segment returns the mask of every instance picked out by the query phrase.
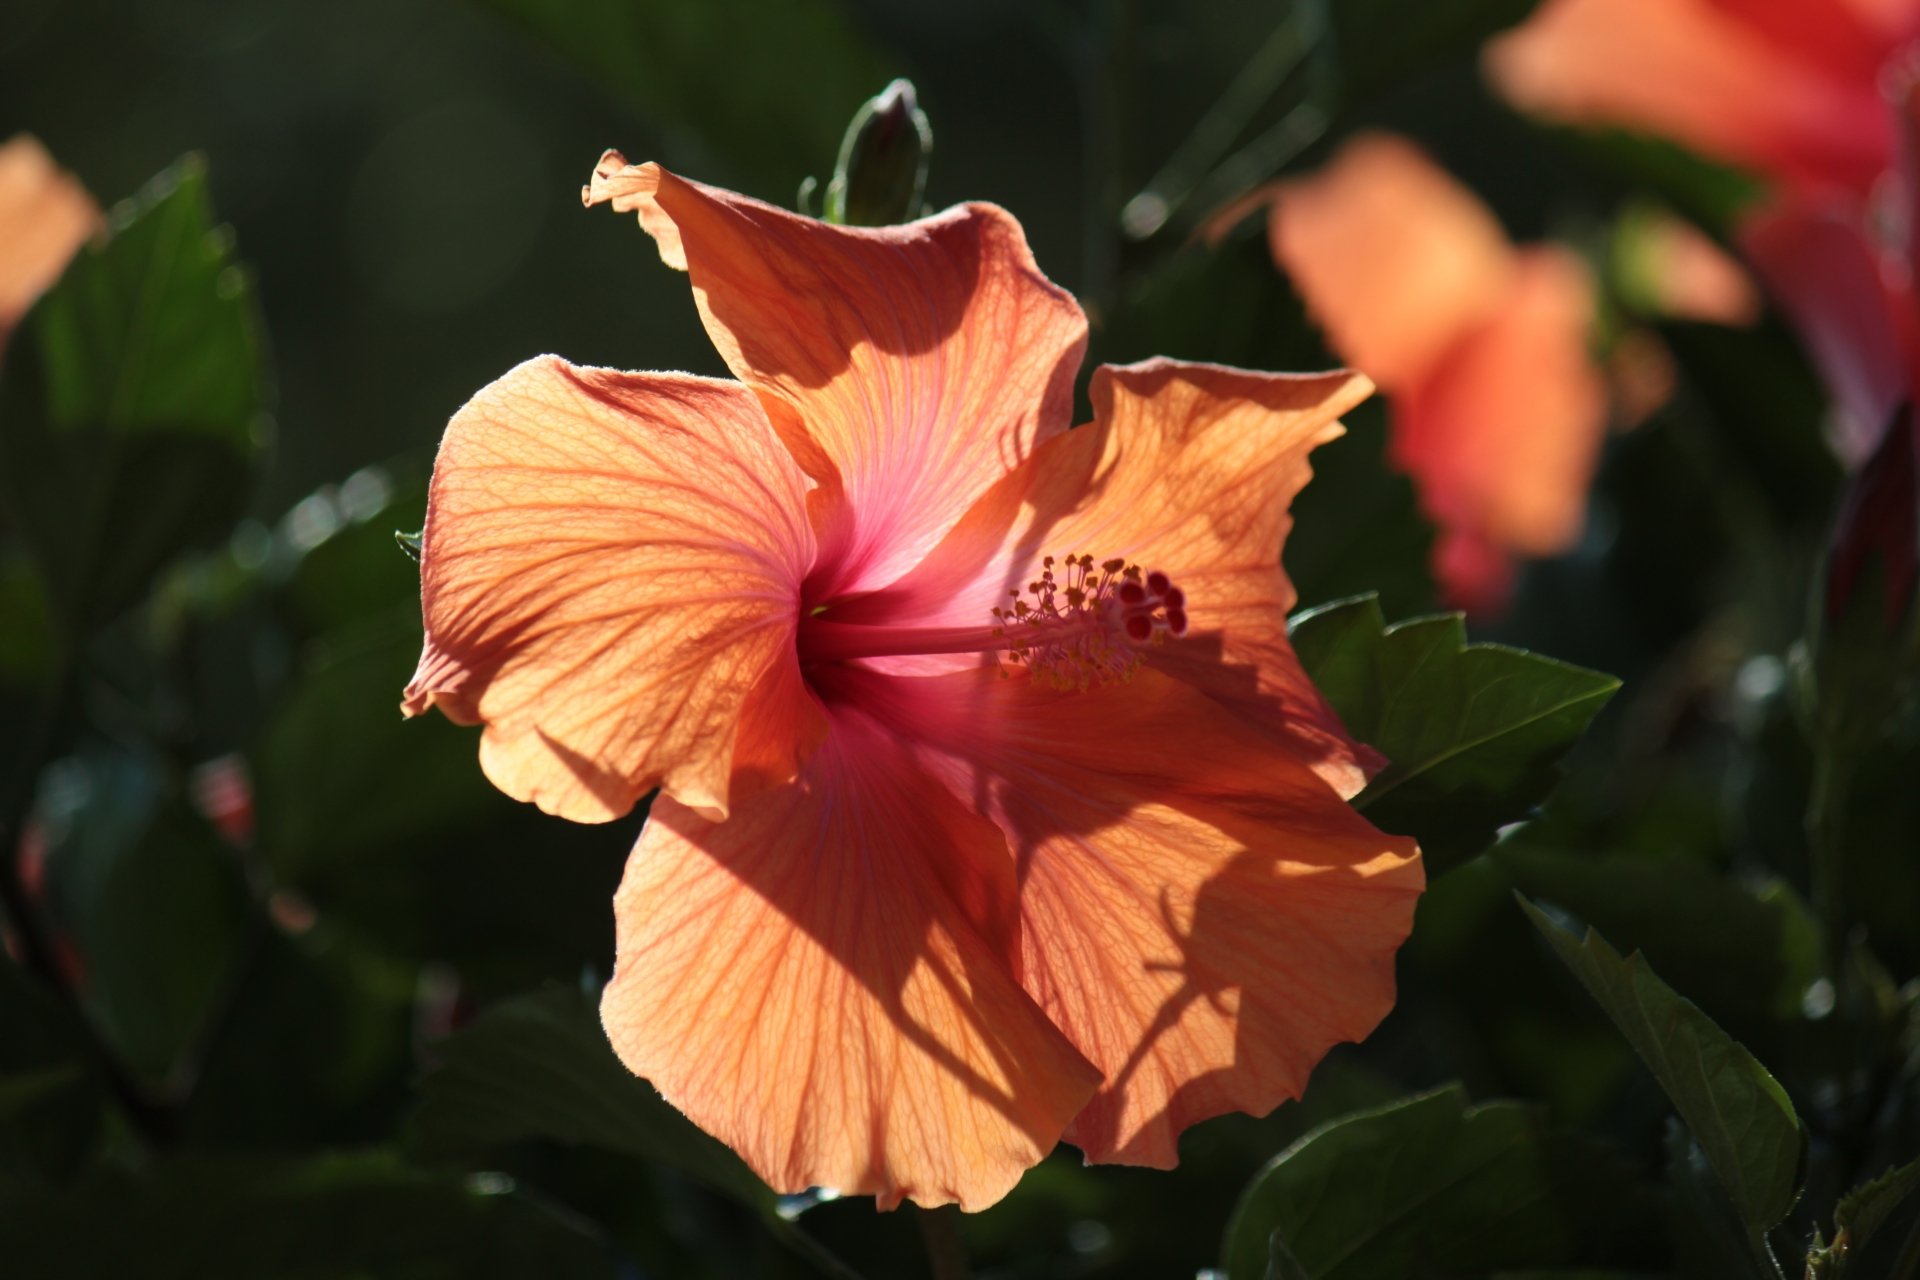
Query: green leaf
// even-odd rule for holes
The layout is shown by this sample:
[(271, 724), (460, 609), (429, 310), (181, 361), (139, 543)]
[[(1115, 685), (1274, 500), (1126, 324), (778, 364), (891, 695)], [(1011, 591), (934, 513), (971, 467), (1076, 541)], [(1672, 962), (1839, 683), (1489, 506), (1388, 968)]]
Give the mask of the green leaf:
[(1670, 1119), (1665, 1136), (1666, 1168), (1670, 1213), (1669, 1235), (1674, 1245), (1675, 1275), (1683, 1280), (1784, 1280), (1764, 1243), (1753, 1237), (1735, 1210), (1704, 1152), (1681, 1122)]
[(0, 688), (31, 688), (45, 683), (58, 665), (59, 644), (44, 586), (32, 563), (15, 548), (0, 546), (0, 613), (8, 622), (0, 631)]
[(13, 338), (0, 382), (0, 493), (44, 570), (55, 612), (70, 629), (82, 630), (106, 620), (137, 599), (158, 567), (190, 545), (224, 535), (245, 501), (252, 463), (265, 436), (255, 315), (247, 279), (233, 260), (231, 240), (212, 225), (202, 162), (191, 156), (164, 173), (114, 216), (114, 231), (103, 247), (84, 247), (57, 285), (40, 300)]
[[(1742, 882), (1683, 857), (1581, 854), (1533, 847), (1526, 836), (1503, 843), (1491, 854), (1511, 885), (1530, 898), (1557, 903), (1629, 951), (1643, 951), (1656, 969), (1718, 1019), (1752, 1025), (1772, 1020), (1797, 1022), (1807, 987), (1820, 976), (1821, 952), (1818, 926), (1804, 902), (1778, 880)], [(1699, 927), (1703, 919), (1715, 922), (1711, 930)]]
[[(790, 192), (804, 174), (831, 164), (847, 121), (875, 85), (889, 80), (889, 62), (858, 33), (835, 0), (748, 0), (730, 4), (634, 3), (630, 0), (479, 0), (481, 5), (516, 23), (640, 112), (663, 133), (690, 134), (705, 142), (714, 165), (737, 164), (762, 192)], [(703, 172), (708, 181), (726, 180), (724, 172)], [(724, 69), (724, 93), (716, 88), (717, 69)], [(581, 178), (595, 157), (582, 155)]]
[(1589, 1205), (1615, 1212), (1628, 1199), (1617, 1186), (1595, 1195), (1591, 1185), (1612, 1172), (1583, 1152), (1578, 1160), (1548, 1137), (1536, 1109), (1509, 1101), (1469, 1106), (1462, 1088), (1451, 1086), (1321, 1126), (1277, 1157), (1245, 1190), (1227, 1229), (1223, 1263), (1230, 1280), (1271, 1275), (1309, 1280), (1402, 1280), (1423, 1266), (1438, 1274), (1477, 1274), (1504, 1267), (1543, 1266), (1573, 1261), (1587, 1228), (1580, 1217)]
[(1591, 929), (1579, 940), (1526, 899), (1515, 894), (1523, 909), (1642, 1057), (1697, 1140), (1727, 1192), (1750, 1236), (1756, 1240), (1785, 1217), (1797, 1198), (1804, 1142), (1799, 1120), (1784, 1090), (1757, 1060), (1694, 1005), (1667, 987), (1638, 952), (1624, 958)]
[(324, 1156), (299, 1162), (250, 1158), (191, 1158), (160, 1165), (145, 1179), (105, 1170), (62, 1188), (0, 1187), (0, 1250), (10, 1273), (25, 1276), (112, 1276), (130, 1280), (199, 1280), (210, 1275), (295, 1278), (401, 1276), (414, 1280), (517, 1280), (528, 1275), (566, 1280), (610, 1280), (616, 1273), (604, 1244), (519, 1194), (508, 1180), (462, 1178), (410, 1168), (388, 1154), (376, 1152)]
[(595, 1010), (578, 990), (553, 988), (497, 1004), (438, 1048), (439, 1066), (426, 1077), (408, 1131), (408, 1149), (427, 1159), (465, 1161), (481, 1158), (496, 1148), (527, 1138), (604, 1148), (674, 1169), (771, 1216), (775, 1195), (727, 1148), (701, 1131), (621, 1064), (609, 1045)]
[(7, 1030), (0, 1038), (0, 1174), (64, 1177), (71, 1174), (95, 1142), (105, 1097), (73, 1010), (27, 976), (0, 949), (0, 1026)]
[(1834, 1237), (1837, 1244), (1844, 1237), (1850, 1260), (1845, 1274), (1865, 1277), (1892, 1274), (1891, 1265), (1902, 1244), (1913, 1231), (1920, 1231), (1920, 1160), (1890, 1169), (1876, 1178), (1853, 1189), (1841, 1199), (1834, 1213)]
[(390, 620), (406, 631), (408, 642), (417, 642), (420, 592), (418, 561), (419, 536), (394, 532), (398, 522), (420, 528), (426, 507), (428, 478), (425, 467), (408, 462), (364, 467), (339, 486), (324, 486), (300, 502), (279, 522), (272, 556), (282, 576), (275, 601), (302, 637), (321, 637), (363, 625), (375, 618)]
[[(383, 959), (356, 945), (322, 917), (311, 927), (262, 929), (248, 954), (245, 978), (232, 992), (217, 1034), (199, 1061), (196, 1085), (178, 1121), (182, 1138), (198, 1147), (235, 1151), (284, 1152), (314, 1145), (337, 1146), (346, 1136), (383, 1134), (406, 1096), (408, 1082), (418, 1069), (415, 1049), (424, 992), (419, 968)], [(275, 895), (283, 906), (292, 904), (282, 890)]]
[[(420, 647), (417, 602), (402, 602), (401, 613), (377, 614), (329, 631), (274, 705), (250, 753), (258, 817), (255, 848), (279, 886), (299, 893), (330, 922), (392, 957), (456, 962), (464, 979), (482, 998), (603, 963), (612, 928), (607, 907), (632, 839), (632, 829), (554, 823), (531, 806), (514, 802), (488, 783), (476, 760), (476, 732), (435, 715), (403, 720), (398, 703)], [(336, 619), (354, 594), (345, 582), (328, 587), (303, 572), (286, 604), (302, 621)], [(415, 571), (390, 545), (379, 525), (369, 522), (337, 540), (352, 559), (373, 558), (382, 573), (412, 578)], [(525, 875), (527, 848), (541, 848), (546, 868), (531, 889)]]
[(1376, 596), (1362, 596), (1309, 610), (1292, 621), (1292, 642), (1307, 671), (1341, 715), (1349, 731), (1386, 755), (1391, 764), (1354, 801), (1377, 826), (1419, 838), (1431, 872), (1444, 871), (1487, 847), (1503, 825), (1524, 819), (1557, 782), (1557, 763), (1619, 687), (1618, 679), (1528, 652), (1494, 644), (1467, 645), (1463, 620), (1457, 613), (1416, 619), (1387, 627)]
[(1267, 1267), (1264, 1273), (1265, 1280), (1312, 1280), (1311, 1274), (1295, 1258), (1283, 1239), (1280, 1232), (1276, 1231), (1269, 1240), (1269, 1257)]
[(188, 803), (181, 787), (157, 759), (131, 750), (93, 751), (61, 761), (43, 777), (38, 811), (47, 843), (49, 918), (71, 947), (82, 980), (82, 995), (103, 1033), (137, 1075), (157, 1087), (185, 1063), (234, 971), (247, 923), (248, 898), (232, 853)]

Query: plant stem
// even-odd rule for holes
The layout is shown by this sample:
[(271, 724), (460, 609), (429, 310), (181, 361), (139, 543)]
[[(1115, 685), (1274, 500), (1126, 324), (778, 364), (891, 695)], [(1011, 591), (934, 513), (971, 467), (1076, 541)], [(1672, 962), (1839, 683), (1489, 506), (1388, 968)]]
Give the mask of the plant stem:
[(915, 1209), (914, 1214), (928, 1258), (932, 1280), (969, 1280), (971, 1273), (957, 1225), (957, 1212), (951, 1205), (936, 1209)]
[(1141, 240), (1160, 230), (1189, 200), (1267, 103), (1299, 71), (1312, 51), (1313, 41), (1297, 10), (1290, 10), (1161, 168), (1128, 203), (1121, 219), (1127, 235)]
[(1812, 908), (1822, 928), (1826, 977), (1839, 988), (1844, 972), (1848, 923), (1844, 886), (1844, 824), (1853, 771), (1853, 759), (1837, 744), (1829, 740), (1815, 740), (1814, 767), (1805, 817)]

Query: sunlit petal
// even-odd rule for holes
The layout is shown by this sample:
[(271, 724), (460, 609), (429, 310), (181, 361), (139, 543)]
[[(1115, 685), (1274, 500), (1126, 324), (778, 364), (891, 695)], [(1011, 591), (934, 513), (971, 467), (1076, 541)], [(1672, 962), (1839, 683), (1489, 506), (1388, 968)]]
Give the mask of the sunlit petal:
[(920, 735), (929, 764), (1005, 829), (1019, 865), (1022, 981), (1048, 1015), (1104, 1074), (1106, 1081), (1066, 1135), (1093, 1160), (1171, 1167), (1181, 1130), (1228, 1110), (1262, 1114), (1303, 1089), (1311, 1069), (1332, 1045), (1368, 1035), (1394, 1002), (1393, 953), (1408, 934), (1424, 874), (1412, 841), (1374, 830), (1300, 760), (1171, 678), (1143, 671), (1133, 682), (1074, 693), (1051, 692), (1024, 678), (966, 673), (919, 679), (872, 677), (849, 693)]
[(1097, 1074), (1014, 981), (1019, 948), (1013, 867), (1003, 836), (906, 759), (893, 736), (854, 710), (839, 709), (826, 739), (793, 784), (741, 795), (728, 822), (714, 825), (672, 801), (657, 800), (616, 899), (619, 962), (603, 1001), (603, 1019), (620, 1057), (705, 1129), (730, 1144), (774, 1189), (791, 1193), (815, 1185), (876, 1196), (882, 1209), (904, 1200), (977, 1209), (992, 1203), (1051, 1148), (1097, 1084)]
[[(1291, 524), (1288, 507), (1311, 475), (1308, 453), (1342, 432), (1338, 419), (1372, 391), (1366, 379), (1345, 371), (1314, 375), (1274, 375), (1156, 359), (1127, 367), (1101, 367), (1091, 383), (1095, 422), (1047, 443), (1029, 464), (992, 492), (898, 590), (852, 606), (847, 616), (913, 617), (933, 625), (978, 625), (1012, 588), (1024, 584), (1047, 553), (1119, 558), (1173, 574), (1186, 593), (1191, 634), (1179, 644), (1148, 651), (1148, 663), (1192, 685), (1308, 758), (1345, 795), (1358, 790), (1379, 758), (1350, 738), (1302, 670), (1286, 639), (1286, 616), (1296, 597), (1278, 559)], [(902, 664), (898, 670), (929, 672), (965, 663)]]
[(668, 264), (687, 268), (709, 334), (735, 374), (760, 393), (776, 429), (820, 489), (813, 497), (828, 591), (845, 592), (883, 587), (917, 562), (990, 486), (1071, 418), (1072, 381), (1085, 347), (1086, 322), (1074, 300), (1039, 273), (1017, 221), (993, 205), (965, 205), (901, 227), (840, 228), (673, 176), (652, 164), (629, 166), (609, 152), (595, 174), (587, 198), (637, 212)]
[(484, 723), (481, 763), (497, 787), (560, 816), (591, 822), (618, 817), (654, 786), (705, 812), (723, 814), (740, 722), (756, 686), (769, 682), (756, 749), (760, 761), (797, 754), (805, 732), (775, 658), (790, 662), (800, 583), (811, 564), (814, 543), (804, 514), (804, 480), (774, 436), (752, 395), (737, 384), (682, 376), (581, 369), (547, 356), (523, 364), (476, 395), (450, 422), (435, 467), (421, 568), (426, 647), (404, 704), (410, 714), (435, 704), (458, 721)]

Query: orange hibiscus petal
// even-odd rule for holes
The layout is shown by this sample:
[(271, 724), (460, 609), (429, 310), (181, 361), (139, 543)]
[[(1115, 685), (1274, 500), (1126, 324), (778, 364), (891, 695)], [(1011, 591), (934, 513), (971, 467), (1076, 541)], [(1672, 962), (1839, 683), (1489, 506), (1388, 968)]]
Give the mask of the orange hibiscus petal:
[(1404, 389), (1395, 402), (1391, 458), (1417, 479), (1424, 505), (1441, 524), (1473, 531), (1506, 550), (1534, 556), (1564, 551), (1580, 535), (1587, 495), (1605, 432), (1605, 391), (1587, 348), (1593, 308), (1591, 281), (1579, 258), (1556, 248), (1520, 250), (1513, 285), (1497, 317), (1462, 337), (1430, 376)]
[[(1381, 762), (1374, 752), (1353, 742), (1299, 664), (1286, 637), (1286, 617), (1296, 595), (1278, 560), (1291, 523), (1289, 503), (1310, 478), (1309, 450), (1341, 434), (1338, 418), (1372, 392), (1366, 378), (1344, 371), (1313, 375), (1276, 375), (1161, 359), (1096, 370), (1090, 387), (1096, 421), (1045, 444), (1030, 463), (994, 490), (900, 587), (844, 611), (850, 621), (867, 617), (912, 618), (924, 625), (981, 626), (1010, 590), (1036, 576), (1043, 555), (1090, 554), (1097, 560), (1116, 557), (1169, 573), (1185, 593), (1191, 634), (1179, 644), (1149, 651), (1147, 662), (1199, 689), (1312, 762), (1345, 795), (1358, 791)], [(893, 663), (893, 671), (926, 673), (971, 664), (966, 661)]]
[(1276, 184), (1268, 229), (1274, 255), (1341, 356), (1390, 391), (1430, 372), (1462, 332), (1496, 315), (1511, 288), (1514, 254), (1498, 221), (1481, 202), (1410, 143), (1390, 135), (1362, 133), (1344, 145), (1333, 161), (1316, 174)]
[(450, 421), (435, 466), (421, 562), (425, 649), (403, 706), (410, 715), (435, 704), (457, 721), (484, 723), (480, 761), (489, 778), (505, 792), (575, 821), (604, 821), (620, 816), (655, 785), (702, 811), (724, 815), (736, 739), (751, 700), (760, 706), (754, 751), (759, 763), (798, 752), (806, 729), (775, 658), (792, 652), (800, 583), (812, 563), (813, 539), (804, 514), (804, 480), (773, 434), (752, 393), (730, 381), (578, 368), (546, 356), (523, 364), (481, 391)]
[(79, 182), (59, 168), (39, 142), (29, 135), (17, 135), (0, 147), (0, 343), (38, 297), (56, 281), (75, 252), (102, 226), (100, 212)]
[(1332, 1045), (1365, 1037), (1386, 1014), (1394, 1000), (1393, 953), (1408, 935), (1424, 874), (1413, 841), (1378, 832), (1300, 761), (1176, 680), (1144, 671), (1133, 682), (1074, 693), (1049, 691), (1029, 679), (970, 672), (918, 679), (873, 677), (849, 694), (921, 734), (957, 795), (973, 796), (1007, 832), (1020, 867), (1022, 983), (1054, 1022), (1104, 1074), (1106, 1080), (1066, 1134), (1092, 1160), (1172, 1167), (1179, 1133), (1192, 1123), (1233, 1110), (1262, 1115), (1302, 1090), (1313, 1067)]
[(630, 166), (613, 151), (601, 160), (585, 198), (637, 213), (669, 265), (686, 268), (710, 336), (736, 375), (759, 392), (776, 429), (820, 489), (814, 496), (824, 566), (834, 574), (823, 595), (883, 587), (919, 561), (991, 485), (1070, 419), (1072, 384), (1086, 344), (1085, 318), (1071, 297), (1041, 276), (1015, 219), (992, 205), (968, 204), (908, 225), (882, 228), (840, 228), (676, 177), (653, 164)]
[(601, 1005), (607, 1030), (622, 1060), (704, 1128), (732, 1146), (776, 1191), (795, 1192), (817, 1185), (878, 1197), (879, 1205), (958, 1203), (969, 1211), (990, 1205), (1050, 1151), (1099, 1076), (1015, 983), (1013, 868), (1001, 833), (911, 764), (885, 732), (857, 712), (841, 710), (796, 784), (741, 797), (727, 823), (715, 825), (670, 800), (656, 801), (616, 899), (619, 962)]
[[(1520, 108), (1574, 123), (1613, 125), (1669, 136), (1708, 155), (1811, 188), (1844, 189), (1864, 196), (1893, 157), (1893, 129), (1874, 76), (1836, 75), (1834, 58), (1856, 58), (1815, 44), (1781, 39), (1784, 7), (1747, 0), (1717, 4), (1704, 0), (1547, 0), (1528, 21), (1487, 47), (1485, 69), (1498, 89)], [(1824, 7), (1818, 19), (1792, 19), (1833, 25), (1836, 17)], [(1801, 11), (1819, 7), (1790, 0)]]

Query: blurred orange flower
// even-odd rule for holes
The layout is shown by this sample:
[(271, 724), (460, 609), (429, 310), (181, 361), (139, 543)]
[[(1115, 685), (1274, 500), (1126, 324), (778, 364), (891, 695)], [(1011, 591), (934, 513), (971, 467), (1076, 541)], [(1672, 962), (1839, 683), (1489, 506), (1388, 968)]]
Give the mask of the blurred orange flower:
[(660, 788), (615, 901), (619, 961), (601, 1008), (620, 1057), (783, 1192), (820, 1184), (894, 1203), (989, 1205), (1064, 1136), (1093, 1160), (1171, 1166), (1184, 1127), (1232, 1109), (1262, 1113), (1298, 1091), (1330, 1045), (1366, 1036), (1393, 1003), (1393, 960), (1424, 877), (1412, 842), (1375, 831), (1345, 804), (1378, 760), (1350, 740), (1293, 657), (1284, 628), (1294, 594), (1276, 559), (1311, 450), (1370, 389), (1358, 375), (1281, 376), (1161, 361), (1095, 372), (1092, 424), (1066, 431), (1086, 325), (1074, 300), (1042, 277), (1013, 218), (981, 204), (882, 230), (831, 227), (607, 153), (585, 196), (637, 214), (669, 265), (687, 271), (706, 330), (738, 380), (579, 368), (547, 356), (483, 389), (450, 423), (435, 468), (421, 564), (426, 647), (404, 705), (482, 724), (482, 767), (502, 790), (572, 820), (608, 821)]
[(1793, 320), (1833, 391), (1840, 411), (1833, 442), (1842, 459), (1856, 463), (1871, 452), (1894, 408), (1910, 391), (1913, 337), (1910, 246), (1882, 243), (1887, 227), (1913, 224), (1911, 126), (1914, 61), (1920, 50), (1920, 0), (1585, 0), (1549, 0), (1528, 21), (1489, 47), (1485, 60), (1490, 77), (1518, 106), (1572, 122), (1609, 124), (1663, 134), (1724, 162), (1751, 168), (1774, 184), (1768, 205), (1744, 218), (1737, 237), (1761, 278)]
[(1439, 527), (1434, 569), (1449, 600), (1469, 609), (1498, 609), (1510, 592), (1514, 558), (1562, 552), (1578, 538), (1605, 424), (1604, 390), (1587, 348), (1594, 301), (1587, 271), (1574, 255), (1553, 247), (1514, 248), (1489, 210), (1410, 143), (1394, 136), (1357, 135), (1320, 174), (1279, 182), (1267, 190), (1271, 248), (1338, 353), (1377, 381), (1394, 402), (1390, 458), (1414, 478), (1426, 511)]
[(98, 208), (77, 181), (59, 168), (36, 138), (21, 134), (0, 145), (0, 347), (35, 300), (56, 281), (75, 252), (102, 225)]
[(1548, 0), (1526, 22), (1489, 46), (1484, 63), (1494, 84), (1520, 108), (1573, 123), (1614, 125), (1668, 136), (1718, 160), (1756, 170), (1795, 192), (1817, 195), (1844, 193), (1863, 199), (1894, 162), (1897, 139), (1882, 96), (1880, 74), (1920, 37), (1920, 4), (1906, 0)]

